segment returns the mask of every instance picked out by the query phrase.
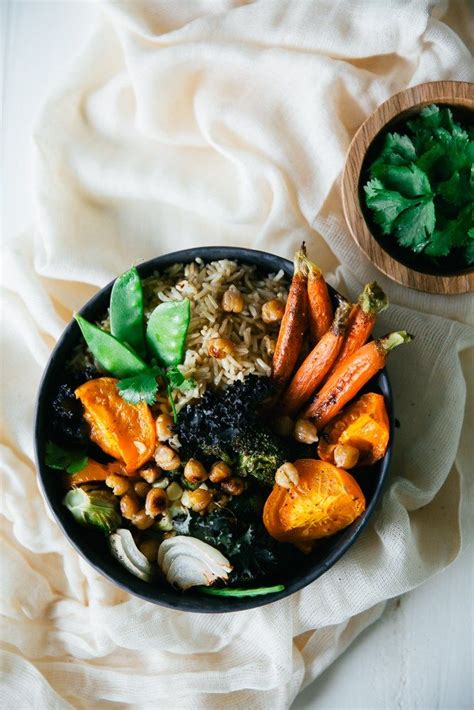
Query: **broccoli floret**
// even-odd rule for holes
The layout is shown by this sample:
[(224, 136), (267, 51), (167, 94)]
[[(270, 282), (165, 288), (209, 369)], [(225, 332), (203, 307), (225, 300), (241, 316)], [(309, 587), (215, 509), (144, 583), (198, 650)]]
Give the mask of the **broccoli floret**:
[(232, 447), (237, 455), (236, 472), (241, 476), (252, 476), (264, 484), (273, 485), (275, 472), (287, 459), (288, 455), (284, 445), (271, 431), (263, 427), (247, 428), (235, 436), (232, 441)]

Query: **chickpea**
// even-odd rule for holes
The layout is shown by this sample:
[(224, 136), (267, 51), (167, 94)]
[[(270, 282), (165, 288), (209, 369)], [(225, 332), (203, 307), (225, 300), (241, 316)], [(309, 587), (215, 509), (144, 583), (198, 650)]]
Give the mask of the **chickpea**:
[(221, 489), (226, 493), (233, 496), (238, 496), (242, 494), (245, 488), (244, 482), (241, 478), (237, 477), (231, 477), (221, 483)]
[(297, 485), (299, 481), (299, 475), (295, 465), (289, 462), (286, 462), (281, 466), (277, 469), (275, 476), (275, 482), (280, 486), (289, 490), (293, 485)]
[(172, 417), (168, 414), (162, 413), (157, 418), (155, 423), (157, 436), (160, 442), (165, 442), (169, 440), (173, 434), (171, 427), (173, 423)]
[(262, 344), (268, 356), (273, 356), (276, 346), (276, 340), (270, 336), (269, 335), (265, 335), (262, 340)]
[(209, 480), (213, 483), (220, 483), (230, 477), (232, 473), (231, 468), (223, 461), (218, 461), (212, 465), (209, 476)]
[(179, 455), (170, 447), (164, 444), (160, 444), (157, 448), (155, 455), (155, 460), (159, 467), (166, 471), (170, 471), (175, 470), (180, 466), (181, 462)]
[(294, 428), (294, 422), (290, 417), (285, 415), (286, 416), (279, 416), (274, 420), (273, 427), (276, 433), (281, 436), (285, 437), (289, 437), (292, 435)]
[(153, 518), (160, 514), (164, 513), (166, 509), (167, 505), (167, 496), (164, 490), (155, 488), (151, 488), (146, 496), (145, 507), (145, 511), (147, 515)]
[(183, 489), (178, 483), (174, 481), (167, 487), (166, 492), (167, 497), (171, 501), (175, 501), (180, 499), (183, 494)]
[(228, 355), (234, 353), (234, 345), (230, 339), (226, 338), (222, 338), (219, 337), (210, 339), (208, 346), (208, 355), (214, 358), (219, 359), (223, 359)]
[(134, 526), (141, 530), (145, 530), (151, 527), (155, 523), (154, 519), (147, 514), (144, 509), (140, 509), (132, 518), (131, 521)]
[(139, 512), (140, 508), (140, 503), (134, 495), (128, 494), (124, 494), (120, 501), (120, 509), (123, 517), (127, 519), (132, 520), (135, 515)]
[(196, 459), (192, 458), (186, 463), (184, 470), (184, 476), (187, 481), (192, 484), (200, 483), (208, 479), (208, 474), (202, 463)]
[(337, 444), (334, 450), (334, 462), (337, 467), (345, 469), (349, 469), (354, 467), (358, 463), (359, 457), (359, 453), (358, 449), (352, 446), (348, 445)]
[(169, 478), (167, 477), (162, 477), (157, 481), (152, 484), (152, 487), (157, 488), (165, 489), (168, 487), (169, 483)]
[(317, 442), (318, 438), (316, 426), (308, 419), (298, 419), (295, 424), (294, 431), (294, 438), (301, 443), (310, 444)]
[(149, 562), (156, 562), (157, 558), (157, 554), (159, 545), (158, 541), (153, 539), (148, 539), (139, 544), (139, 549)]
[(145, 481), (137, 481), (139, 482), (135, 482), (133, 488), (138, 497), (143, 498), (145, 498), (147, 494), (150, 489), (150, 485)]
[(239, 313), (244, 309), (245, 304), (244, 299), (240, 291), (232, 284), (227, 291), (223, 294), (222, 301), (222, 307), (225, 312)]
[(277, 299), (272, 299), (262, 305), (262, 309), (261, 312), (263, 321), (268, 324), (272, 323), (276, 323), (282, 320), (285, 310), (285, 304), (281, 300)]
[(191, 508), (195, 512), (203, 512), (212, 501), (212, 493), (208, 490), (202, 489), (198, 489), (194, 491), (185, 491), (181, 499), (181, 503), (187, 508)]
[(109, 474), (106, 479), (105, 482), (108, 487), (112, 488), (114, 495), (121, 496), (128, 492), (130, 488), (130, 481), (126, 477), (115, 474)]
[(158, 468), (150, 466), (140, 471), (140, 475), (147, 483), (152, 484), (160, 478), (160, 472)]

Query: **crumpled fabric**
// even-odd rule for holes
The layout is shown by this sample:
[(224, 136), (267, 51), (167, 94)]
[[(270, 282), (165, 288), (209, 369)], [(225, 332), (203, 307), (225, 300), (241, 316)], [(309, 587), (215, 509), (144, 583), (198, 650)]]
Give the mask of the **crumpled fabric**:
[[(472, 447), (468, 438), (473, 425), (472, 296), (439, 297), (422, 294), (396, 285), (373, 268), (350, 238), (341, 210), (340, 177), (348, 144), (360, 124), (382, 101), (403, 88), (434, 79), (474, 80), (472, 55), (452, 26), (465, 35), (469, 14), (466, 4), (419, 0), (213, 1), (139, 1), (106, 4), (98, 28), (60, 92), (47, 103), (35, 134), (36, 220), (33, 228), (9, 242), (4, 265), (2, 483), (2, 708), (155, 708), (288, 708), (297, 693), (320, 674), (369, 625), (382, 615), (386, 600), (409, 591), (450, 564), (472, 533)], [(333, 285), (354, 299), (365, 281), (376, 279), (389, 294), (392, 306), (379, 318), (378, 334), (405, 327), (416, 339), (393, 354), (388, 365), (399, 422), (389, 484), (369, 526), (345, 556), (321, 578), (290, 598), (256, 610), (224, 615), (197, 615), (167, 610), (129, 596), (101, 577), (73, 550), (56, 525), (39, 492), (35, 472), (32, 429), (37, 388), (51, 348), (75, 310), (100, 287), (134, 263), (182, 247), (228, 244), (267, 250), (290, 258), (302, 239)]]

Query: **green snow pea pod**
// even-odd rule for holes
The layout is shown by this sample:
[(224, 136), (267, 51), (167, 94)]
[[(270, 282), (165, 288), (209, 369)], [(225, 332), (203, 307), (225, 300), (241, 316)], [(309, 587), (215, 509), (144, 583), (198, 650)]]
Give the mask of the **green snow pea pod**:
[(190, 303), (188, 299), (176, 302), (172, 301), (163, 303), (157, 306), (150, 316), (147, 327), (146, 336), (148, 347), (161, 365), (168, 367), (182, 363), (186, 338), (190, 320)]
[(239, 588), (217, 588), (201, 586), (196, 587), (198, 590), (206, 594), (217, 596), (230, 597), (234, 597), (257, 596), (279, 592), (285, 589), (285, 585), (277, 585), (269, 587), (263, 587), (251, 589)]
[(130, 270), (118, 277), (113, 285), (110, 302), (110, 322), (111, 334), (123, 343), (127, 344), (143, 357), (146, 352), (145, 343), (144, 320), (143, 292), (140, 278), (136, 268), (132, 266)]
[(118, 378), (126, 378), (140, 373), (147, 369), (145, 362), (127, 345), (122, 343), (109, 333), (90, 323), (77, 313), (75, 317), (90, 350), (101, 366), (108, 372)]

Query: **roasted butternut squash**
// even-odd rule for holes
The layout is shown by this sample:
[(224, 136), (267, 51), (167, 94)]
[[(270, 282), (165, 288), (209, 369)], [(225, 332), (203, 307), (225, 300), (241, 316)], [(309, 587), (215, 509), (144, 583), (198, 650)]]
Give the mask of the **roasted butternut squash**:
[(279, 541), (292, 543), (303, 549), (308, 549), (312, 541), (334, 534), (345, 528), (361, 515), (365, 509), (365, 497), (357, 482), (349, 473), (326, 462), (312, 459), (301, 459), (293, 463), (298, 472), (298, 483), (286, 488), (276, 484), (266, 502), (263, 513), (263, 522), (269, 534)]
[(85, 409), (84, 416), (91, 428), (90, 437), (102, 450), (125, 464), (125, 472), (133, 473), (151, 458), (155, 450), (156, 442), (156, 432), (154, 420), (147, 404), (143, 402), (136, 404), (130, 404), (120, 397), (116, 385), (117, 379), (108, 377), (102, 377), (88, 381), (75, 390), (76, 397), (80, 399)]
[(89, 483), (105, 481), (110, 474), (118, 474), (127, 475), (122, 464), (118, 462), (113, 462), (106, 464), (101, 464), (92, 459), (89, 458), (87, 465), (81, 470), (71, 475), (66, 476), (65, 479), (68, 487), (75, 487), (87, 483)]
[(359, 452), (358, 465), (371, 465), (385, 455), (389, 440), (389, 421), (383, 396), (375, 393), (368, 393), (363, 395), (358, 399), (327, 425), (320, 435), (318, 453), (321, 459), (328, 462), (334, 463), (334, 452), (337, 445), (350, 446), (356, 448)]

